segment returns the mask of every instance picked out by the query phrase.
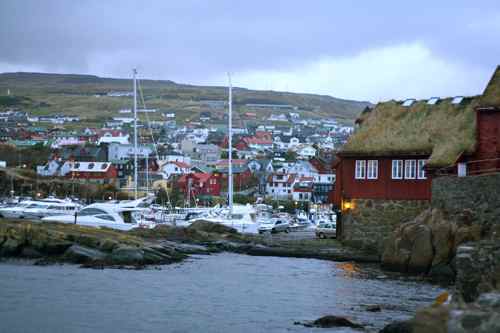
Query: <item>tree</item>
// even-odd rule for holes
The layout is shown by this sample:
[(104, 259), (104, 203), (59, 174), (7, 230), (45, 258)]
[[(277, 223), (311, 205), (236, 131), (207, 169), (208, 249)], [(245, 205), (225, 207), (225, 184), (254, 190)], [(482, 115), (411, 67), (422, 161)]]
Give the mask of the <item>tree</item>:
[(288, 150), (284, 155), (285, 160), (288, 162), (296, 161), (297, 157), (297, 155), (294, 151)]
[(234, 196), (233, 194), (233, 202), (239, 204), (255, 203), (253, 202), (255, 201), (253, 197), (248, 195), (235, 194)]
[[(229, 153), (228, 155), (228, 151), (225, 150), (221, 152), (221, 159), (228, 159)], [(237, 151), (236, 150), (232, 150), (232, 159), (236, 159), (238, 158), (237, 153)]]

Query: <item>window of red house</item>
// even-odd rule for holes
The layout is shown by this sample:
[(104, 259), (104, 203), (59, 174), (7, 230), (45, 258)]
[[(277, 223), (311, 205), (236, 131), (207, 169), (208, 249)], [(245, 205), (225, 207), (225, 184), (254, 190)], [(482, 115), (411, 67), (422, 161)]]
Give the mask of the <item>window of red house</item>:
[(368, 160), (367, 163), (367, 178), (370, 179), (377, 179), (378, 177), (378, 160)]
[(392, 160), (392, 179), (403, 179), (403, 160)]
[(416, 177), (416, 160), (406, 160), (405, 163), (405, 179), (415, 179)]
[(365, 179), (366, 175), (366, 160), (356, 160), (355, 163), (355, 179)]
[(418, 160), (418, 173), (417, 175), (418, 179), (426, 179), (426, 176), (424, 167), (426, 162), (426, 160)]

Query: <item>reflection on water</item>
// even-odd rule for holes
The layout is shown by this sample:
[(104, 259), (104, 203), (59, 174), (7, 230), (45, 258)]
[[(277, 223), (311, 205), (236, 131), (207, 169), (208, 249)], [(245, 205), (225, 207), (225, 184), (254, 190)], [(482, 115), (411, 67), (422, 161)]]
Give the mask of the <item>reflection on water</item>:
[[(231, 254), (193, 258), (186, 263), (141, 271), (80, 269), (72, 265), (39, 267), (16, 263), (0, 263), (0, 321), (2, 329), (8, 328), (7, 332), (307, 332), (311, 329), (293, 325), (294, 321), (311, 320), (327, 314), (346, 316), (375, 330), (394, 320), (407, 318), (420, 306), (431, 303), (442, 290), (427, 284), (397, 280), (381, 280), (360, 278), (363, 267), (310, 259), (255, 257)], [(370, 304), (381, 304), (383, 311), (376, 313), (367, 312), (363, 309)]]

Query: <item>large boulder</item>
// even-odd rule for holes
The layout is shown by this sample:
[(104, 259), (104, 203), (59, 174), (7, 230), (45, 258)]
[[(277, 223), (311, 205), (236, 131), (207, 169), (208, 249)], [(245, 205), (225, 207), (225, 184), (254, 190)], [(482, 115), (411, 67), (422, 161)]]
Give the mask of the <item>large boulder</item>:
[(399, 226), (387, 237), (381, 259), (382, 267), (389, 270), (419, 274), (428, 273), (436, 280), (448, 283), (454, 281), (455, 270), (453, 266), (456, 252), (459, 245), (469, 241), (476, 241), (480, 239), (483, 229), (481, 225), (472, 223), (472, 212), (466, 211), (450, 217), (444, 211), (431, 207), (423, 212), (413, 220)]
[(106, 257), (106, 254), (98, 250), (83, 246), (74, 244), (65, 251), (64, 257), (67, 261), (80, 264), (85, 264), (103, 261)]
[(144, 262), (144, 251), (140, 248), (128, 246), (123, 246), (123, 245), (114, 249), (109, 257), (112, 264), (126, 265), (143, 264)]
[(386, 325), (381, 331), (380, 329), (379, 333), (413, 333), (413, 322), (411, 321), (397, 321)]
[(355, 323), (348, 319), (344, 317), (332, 315), (328, 315), (317, 319), (313, 321), (297, 322), (293, 323), (296, 325), (302, 325), (306, 327), (330, 328), (339, 327), (347, 327), (357, 329), (362, 329), (363, 327), (362, 325)]
[(434, 252), (434, 256), (432, 262), (432, 266), (447, 264), (452, 256), (454, 251), (454, 234), (456, 231), (456, 226), (445, 218), (443, 212), (437, 209), (433, 209), (431, 212), (431, 218), (427, 221), (431, 231), (432, 241), (432, 245)]
[(384, 251), (382, 255), (382, 266), (386, 269), (403, 272), (420, 273), (427, 271), (433, 259), (433, 250), (431, 236), (431, 229), (420, 221), (426, 221), (425, 215), (420, 217), (415, 221), (409, 222), (401, 225), (388, 237)]
[(409, 273), (426, 273), (430, 267), (433, 260), (434, 255), (431, 237), (432, 237), (431, 230), (428, 226), (424, 225), (419, 225), (414, 232), (414, 237), (412, 247), (410, 260), (408, 262), (408, 267), (407, 269)]

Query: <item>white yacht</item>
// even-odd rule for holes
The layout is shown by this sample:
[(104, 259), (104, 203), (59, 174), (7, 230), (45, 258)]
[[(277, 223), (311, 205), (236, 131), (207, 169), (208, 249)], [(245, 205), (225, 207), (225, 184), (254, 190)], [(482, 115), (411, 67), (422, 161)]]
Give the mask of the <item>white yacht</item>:
[(47, 222), (54, 222), (74, 224), (96, 227), (106, 227), (121, 230), (128, 230), (139, 227), (152, 227), (154, 224), (143, 223), (141, 216), (144, 209), (129, 203), (96, 203), (85, 207), (76, 214), (72, 214), (56, 216), (50, 216), (42, 218), (42, 221)]
[(256, 220), (256, 212), (252, 205), (249, 204), (245, 205), (236, 205), (238, 204), (232, 206), (232, 214), (229, 208), (225, 208), (211, 211), (209, 214), (195, 218), (189, 221), (191, 223), (198, 221), (204, 221), (222, 224), (229, 227), (233, 227), (240, 232), (251, 233), (258, 233), (258, 224)]
[(70, 215), (80, 210), (82, 206), (80, 204), (74, 203), (68, 200), (52, 199), (44, 199), (36, 202), (26, 207), (23, 211), (23, 215), (25, 219), (37, 220), (47, 216)]
[(28, 201), (23, 201), (15, 205), (6, 207), (0, 208), (0, 217), (12, 219), (23, 219), (24, 217), (24, 210), (31, 206), (35, 206), (38, 202), (31, 200), (26, 200)]

